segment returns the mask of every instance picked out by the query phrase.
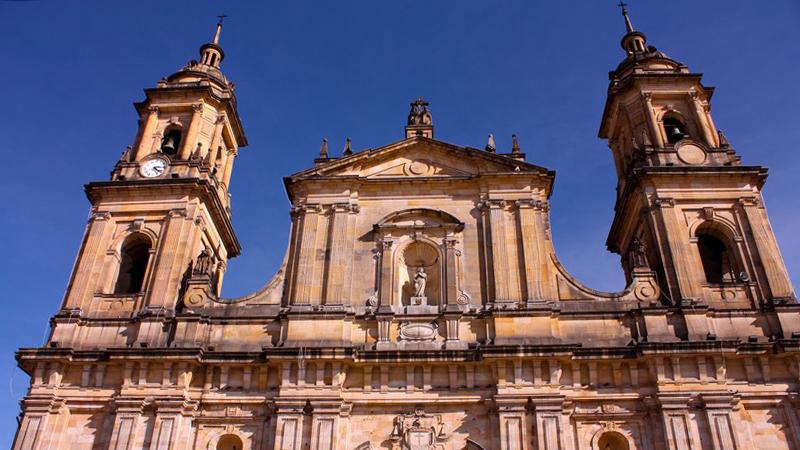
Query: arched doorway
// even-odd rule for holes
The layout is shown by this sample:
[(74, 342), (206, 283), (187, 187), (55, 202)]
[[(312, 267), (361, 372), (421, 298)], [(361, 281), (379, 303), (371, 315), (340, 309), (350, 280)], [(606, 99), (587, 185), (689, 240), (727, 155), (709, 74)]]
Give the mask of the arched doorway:
[(237, 436), (232, 434), (228, 434), (221, 437), (217, 443), (216, 450), (243, 450), (243, 443), (241, 439)]
[(597, 450), (629, 450), (628, 440), (620, 433), (610, 431), (602, 434), (597, 441)]

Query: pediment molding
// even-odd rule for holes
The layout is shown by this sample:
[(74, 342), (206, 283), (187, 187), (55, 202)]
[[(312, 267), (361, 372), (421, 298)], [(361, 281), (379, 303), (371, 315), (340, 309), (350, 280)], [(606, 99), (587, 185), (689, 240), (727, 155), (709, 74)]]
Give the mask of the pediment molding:
[(375, 149), (368, 149), (342, 158), (328, 160), (310, 169), (293, 174), (289, 179), (293, 180), (317, 177), (354, 177), (370, 179), (400, 177), (457, 177), (481, 175), (491, 173), (508, 173), (513, 172), (553, 174), (546, 169), (526, 162), (468, 147), (463, 147), (432, 139), (419, 136), (416, 136)]

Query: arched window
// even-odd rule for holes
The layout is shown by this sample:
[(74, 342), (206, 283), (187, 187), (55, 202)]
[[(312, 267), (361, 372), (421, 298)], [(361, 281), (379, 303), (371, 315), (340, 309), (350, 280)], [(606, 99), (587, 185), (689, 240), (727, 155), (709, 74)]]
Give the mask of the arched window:
[(670, 144), (674, 144), (685, 138), (687, 134), (686, 128), (683, 122), (679, 119), (673, 116), (668, 116), (663, 118), (663, 124), (667, 139)]
[(217, 444), (216, 449), (219, 450), (243, 450), (243, 443), (241, 439), (237, 436), (232, 434), (228, 434), (221, 437)]
[(165, 154), (171, 156), (176, 155), (180, 146), (182, 134), (181, 129), (178, 127), (173, 126), (165, 130), (164, 135), (161, 142), (161, 151)]
[(149, 259), (150, 247), (149, 240), (140, 235), (136, 234), (128, 238), (123, 245), (121, 251), (119, 272), (114, 290), (115, 294), (135, 294), (141, 292)]
[(712, 234), (706, 233), (698, 233), (697, 238), (697, 244), (707, 283), (718, 284), (736, 281), (736, 272), (734, 266), (733, 256), (728, 247), (724, 242)]

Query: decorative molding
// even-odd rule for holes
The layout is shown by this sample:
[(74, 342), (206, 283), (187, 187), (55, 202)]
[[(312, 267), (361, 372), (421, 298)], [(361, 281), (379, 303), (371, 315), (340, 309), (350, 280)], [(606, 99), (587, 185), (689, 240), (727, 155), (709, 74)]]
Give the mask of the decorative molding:
[(399, 341), (424, 342), (434, 341), (437, 335), (438, 325), (436, 322), (418, 322), (402, 321), (399, 326)]

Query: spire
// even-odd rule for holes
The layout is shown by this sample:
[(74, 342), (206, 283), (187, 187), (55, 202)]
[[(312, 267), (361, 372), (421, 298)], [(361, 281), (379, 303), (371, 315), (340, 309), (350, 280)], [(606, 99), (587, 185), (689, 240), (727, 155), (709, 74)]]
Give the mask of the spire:
[(521, 151), (518, 139), (516, 134), (512, 134), (512, 155), (516, 155), (520, 154)]
[(628, 14), (627, 5), (623, 0), (618, 5), (621, 9), (622, 15), (625, 21), (626, 33), (623, 37), (621, 43), (622, 48), (630, 55), (645, 53), (647, 51), (646, 38), (644, 34), (634, 29), (632, 23)]
[(212, 42), (204, 44), (200, 49), (200, 56), (201, 54), (200, 64), (202, 64), (218, 68), (221, 62), (224, 57), (224, 53), (219, 45), (219, 43), (222, 27), (222, 21), (227, 16), (223, 15), (218, 16), (218, 20)]
[(324, 138), (320, 149), (319, 155), (319, 159), (328, 158), (328, 142), (327, 138)]
[(344, 147), (343, 155), (347, 156), (352, 154), (353, 152), (351, 146), (351, 140), (348, 136), (348, 138), (346, 138), (345, 149)]
[(213, 45), (219, 45), (219, 41), (222, 28), (223, 19), (228, 16), (224, 15), (226, 14), (222, 14), (218, 16), (218, 20), (214, 37), (212, 41)]
[(494, 153), (496, 152), (496, 146), (493, 134), (489, 134), (488, 136), (487, 143), (485, 149), (485, 150), (489, 152)]
[(622, 1), (617, 5), (621, 8), (621, 11), (624, 18), (626, 26), (626, 32), (629, 33), (635, 31), (633, 27), (632, 23), (629, 17), (628, 12), (626, 8), (627, 4)]

